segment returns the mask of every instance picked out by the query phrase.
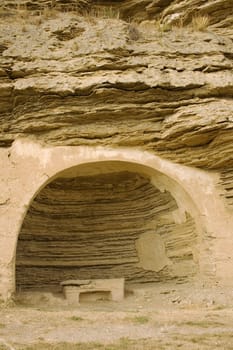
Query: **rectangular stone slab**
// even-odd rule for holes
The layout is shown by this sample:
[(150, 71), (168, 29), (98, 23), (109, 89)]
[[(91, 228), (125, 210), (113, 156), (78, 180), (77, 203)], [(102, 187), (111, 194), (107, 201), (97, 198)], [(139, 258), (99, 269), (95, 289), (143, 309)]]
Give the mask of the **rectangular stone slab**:
[(61, 287), (62, 285), (64, 295), (67, 301), (73, 303), (79, 303), (79, 297), (81, 293), (100, 292), (111, 292), (111, 300), (116, 301), (121, 301), (124, 297), (124, 282), (125, 282), (124, 278), (116, 278), (114, 279), (103, 279), (73, 280), (68, 280), (61, 282)]

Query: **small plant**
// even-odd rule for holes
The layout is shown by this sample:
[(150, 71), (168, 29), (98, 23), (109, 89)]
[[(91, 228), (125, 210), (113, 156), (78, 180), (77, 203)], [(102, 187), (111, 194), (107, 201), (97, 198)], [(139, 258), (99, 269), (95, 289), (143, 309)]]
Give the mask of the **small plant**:
[(136, 316), (136, 317), (132, 319), (134, 323), (139, 324), (145, 324), (149, 322), (149, 318), (146, 316)]
[(200, 31), (204, 31), (208, 28), (210, 21), (209, 17), (205, 15), (197, 15), (192, 18), (191, 25), (193, 29), (193, 30)]
[(82, 11), (81, 14), (85, 17), (87, 17), (99, 19), (118, 19), (120, 18), (120, 14), (119, 10), (113, 7), (109, 6), (98, 6), (100, 7), (96, 7), (89, 9), (91, 10)]
[(64, 2), (64, 4), (61, 4), (57, 3), (57, 0), (50, 0), (50, 4), (47, 7), (50, 9), (52, 9), (64, 12), (79, 12), (84, 10), (90, 7), (91, 3), (91, 0), (76, 0), (75, 4), (68, 1)]
[(73, 321), (83, 321), (84, 319), (82, 317), (78, 316), (72, 316), (70, 319)]
[(180, 323), (179, 322), (180, 327), (181, 325), (183, 326), (198, 327), (205, 328), (209, 328), (220, 327), (224, 326), (224, 324), (220, 322), (214, 321), (203, 320), (197, 321), (193, 321), (191, 320), (186, 322)]
[(179, 17), (175, 22), (173, 22), (172, 26), (172, 30), (179, 29), (181, 29), (185, 27), (185, 22), (183, 17)]
[(218, 305), (214, 307), (213, 310), (222, 310), (227, 308), (227, 306), (225, 305)]
[(165, 22), (161, 22), (161, 20), (159, 20), (156, 25), (157, 30), (160, 32), (168, 32), (172, 30), (172, 27), (170, 23)]
[(140, 324), (144, 324), (149, 322), (149, 318), (146, 316), (139, 316), (135, 318), (136, 323)]
[(120, 344), (119, 344), (122, 350), (125, 349), (127, 349), (130, 344), (131, 344), (131, 340), (127, 337), (123, 337), (121, 338), (120, 339)]

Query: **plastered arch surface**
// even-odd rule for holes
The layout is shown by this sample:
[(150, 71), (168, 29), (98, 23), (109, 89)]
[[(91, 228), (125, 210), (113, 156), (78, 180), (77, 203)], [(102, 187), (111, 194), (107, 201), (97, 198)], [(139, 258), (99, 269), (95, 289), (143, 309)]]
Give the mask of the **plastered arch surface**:
[[(83, 171), (81, 167), (102, 162), (120, 162), (134, 170), (149, 175), (155, 186), (162, 190), (167, 189), (176, 200), (179, 208), (176, 219), (181, 220), (186, 211), (191, 213), (196, 222), (200, 238), (204, 231), (217, 231), (210, 217), (220, 217), (223, 209), (219, 197), (215, 195), (216, 175), (206, 173), (200, 170), (179, 165), (163, 159), (149, 152), (136, 149), (122, 148), (85, 147), (81, 146), (51, 147), (44, 147), (37, 143), (22, 139), (16, 141), (10, 149), (3, 155), (5, 174), (8, 178), (8, 198), (6, 202), (5, 215), (1, 216), (1, 265), (2, 277), (0, 285), (0, 293), (3, 299), (8, 299), (15, 290), (15, 258), (18, 235), (25, 216), (32, 201), (41, 189), (67, 169), (75, 167)], [(202, 273), (202, 266), (206, 266), (205, 257), (205, 242), (201, 239), (199, 253), (200, 269)], [(215, 273), (215, 264), (211, 263), (213, 269)]]

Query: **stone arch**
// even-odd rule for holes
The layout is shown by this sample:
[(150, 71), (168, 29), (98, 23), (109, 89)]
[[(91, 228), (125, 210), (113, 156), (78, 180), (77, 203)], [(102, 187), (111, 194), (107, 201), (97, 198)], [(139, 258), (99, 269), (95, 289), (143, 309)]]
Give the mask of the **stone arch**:
[[(132, 167), (140, 167), (142, 172), (149, 174), (160, 190), (166, 189), (171, 192), (178, 205), (177, 217), (176, 220), (182, 220), (182, 216), (186, 212), (192, 212), (199, 232), (204, 228), (206, 224), (200, 214), (206, 214), (211, 208), (212, 197), (205, 196), (205, 200), (200, 203), (200, 197), (207, 189), (210, 194), (212, 186), (210, 179), (204, 172), (194, 169), (172, 163), (145, 151), (124, 148), (108, 149), (101, 147), (43, 147), (39, 144), (25, 140), (18, 140), (13, 145), (10, 152), (11, 164), (15, 164), (12, 170), (18, 174), (17, 180), (13, 179), (11, 184), (12, 194), (17, 186), (17, 190), (12, 197), (13, 205), (9, 204), (9, 215), (14, 217), (14, 225), (7, 229), (10, 231), (8, 239), (9, 243), (9, 251), (3, 263), (3, 279), (5, 287), (0, 285), (0, 289), (3, 299), (7, 299), (15, 291), (15, 256), (19, 233), (25, 216), (33, 200), (40, 191), (50, 182), (66, 169), (79, 166), (86, 164), (112, 161), (130, 163)], [(199, 250), (199, 257), (200, 265), (202, 265), (202, 247)]]

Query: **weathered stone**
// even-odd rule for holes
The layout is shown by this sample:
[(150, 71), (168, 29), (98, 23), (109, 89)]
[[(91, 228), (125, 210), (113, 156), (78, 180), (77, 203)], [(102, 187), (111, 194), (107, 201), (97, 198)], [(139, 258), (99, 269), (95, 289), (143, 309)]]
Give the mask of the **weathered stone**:
[(61, 282), (61, 285), (63, 289), (63, 292), (68, 302), (72, 304), (79, 303), (82, 296), (94, 296), (95, 301), (95, 294), (97, 294), (97, 301), (99, 296), (102, 298), (107, 295), (111, 300), (116, 301), (120, 301), (124, 299), (124, 278), (119, 278), (115, 279), (111, 278), (112, 279), (103, 279), (81, 280), (69, 280)]
[[(137, 173), (123, 172), (112, 173), (85, 177), (61, 178), (52, 183), (42, 191), (32, 204), (25, 219), (19, 238), (16, 263), (18, 288), (45, 288), (49, 286), (58, 288), (61, 280), (76, 278), (107, 278), (124, 276), (128, 280), (136, 282), (156, 281), (164, 275), (164, 280), (171, 279), (181, 275), (173, 274), (173, 264), (180, 262), (184, 264), (184, 269), (189, 269), (189, 277), (196, 272), (192, 249), (196, 242), (195, 222), (189, 219), (186, 224), (175, 223), (173, 213), (177, 206), (172, 197), (166, 192), (162, 193), (152, 186), (149, 179), (141, 176)], [(154, 252), (154, 256), (161, 261), (148, 264), (147, 235), (158, 237), (156, 241), (150, 240), (150, 247)], [(160, 247), (163, 243), (164, 248), (162, 252)], [(159, 237), (162, 243), (157, 245)], [(166, 219), (163, 218), (166, 213)]]
[[(166, 1), (87, 1), (19, 1), (17, 7), (14, 1), (6, 0), (1, 7), (0, 40), (0, 152), (1, 159), (0, 234), (1, 298), (6, 299), (15, 291), (14, 264), (16, 259), (18, 288), (56, 287), (63, 279), (125, 277), (128, 282), (164, 281), (175, 278), (185, 280), (195, 276), (205, 281), (229, 283), (233, 264), (232, 252), (232, 200), (233, 72), (233, 56), (232, 5), (230, 0), (209, 1), (204, 3), (200, 0)], [(191, 25), (193, 17), (208, 15), (210, 26), (199, 31)], [(157, 256), (153, 259), (153, 246), (148, 254), (148, 242), (151, 236)], [(98, 12), (97, 6), (106, 6), (106, 11)], [(90, 163), (84, 173), (78, 168)]]
[[(142, 34), (139, 41), (128, 41), (127, 23), (114, 19), (98, 19), (93, 23), (88, 22), (82, 17), (62, 13), (62, 24), (59, 18), (42, 23), (36, 32), (37, 25), (26, 23), (27, 42), (21, 24), (10, 23), (4, 30), (5, 49), (2, 54), (6, 66), (2, 66), (1, 102), (2, 118), (0, 137), (1, 146), (9, 146), (17, 136), (34, 136), (43, 143), (58, 145), (94, 145), (137, 146), (152, 150), (158, 154), (173, 161), (204, 168), (219, 168), (232, 165), (231, 153), (232, 117), (232, 63), (233, 47), (231, 40), (211, 32), (191, 32), (188, 27), (161, 34), (153, 25), (148, 28), (143, 24), (138, 27)], [(111, 30), (105, 30), (111, 22)]]

